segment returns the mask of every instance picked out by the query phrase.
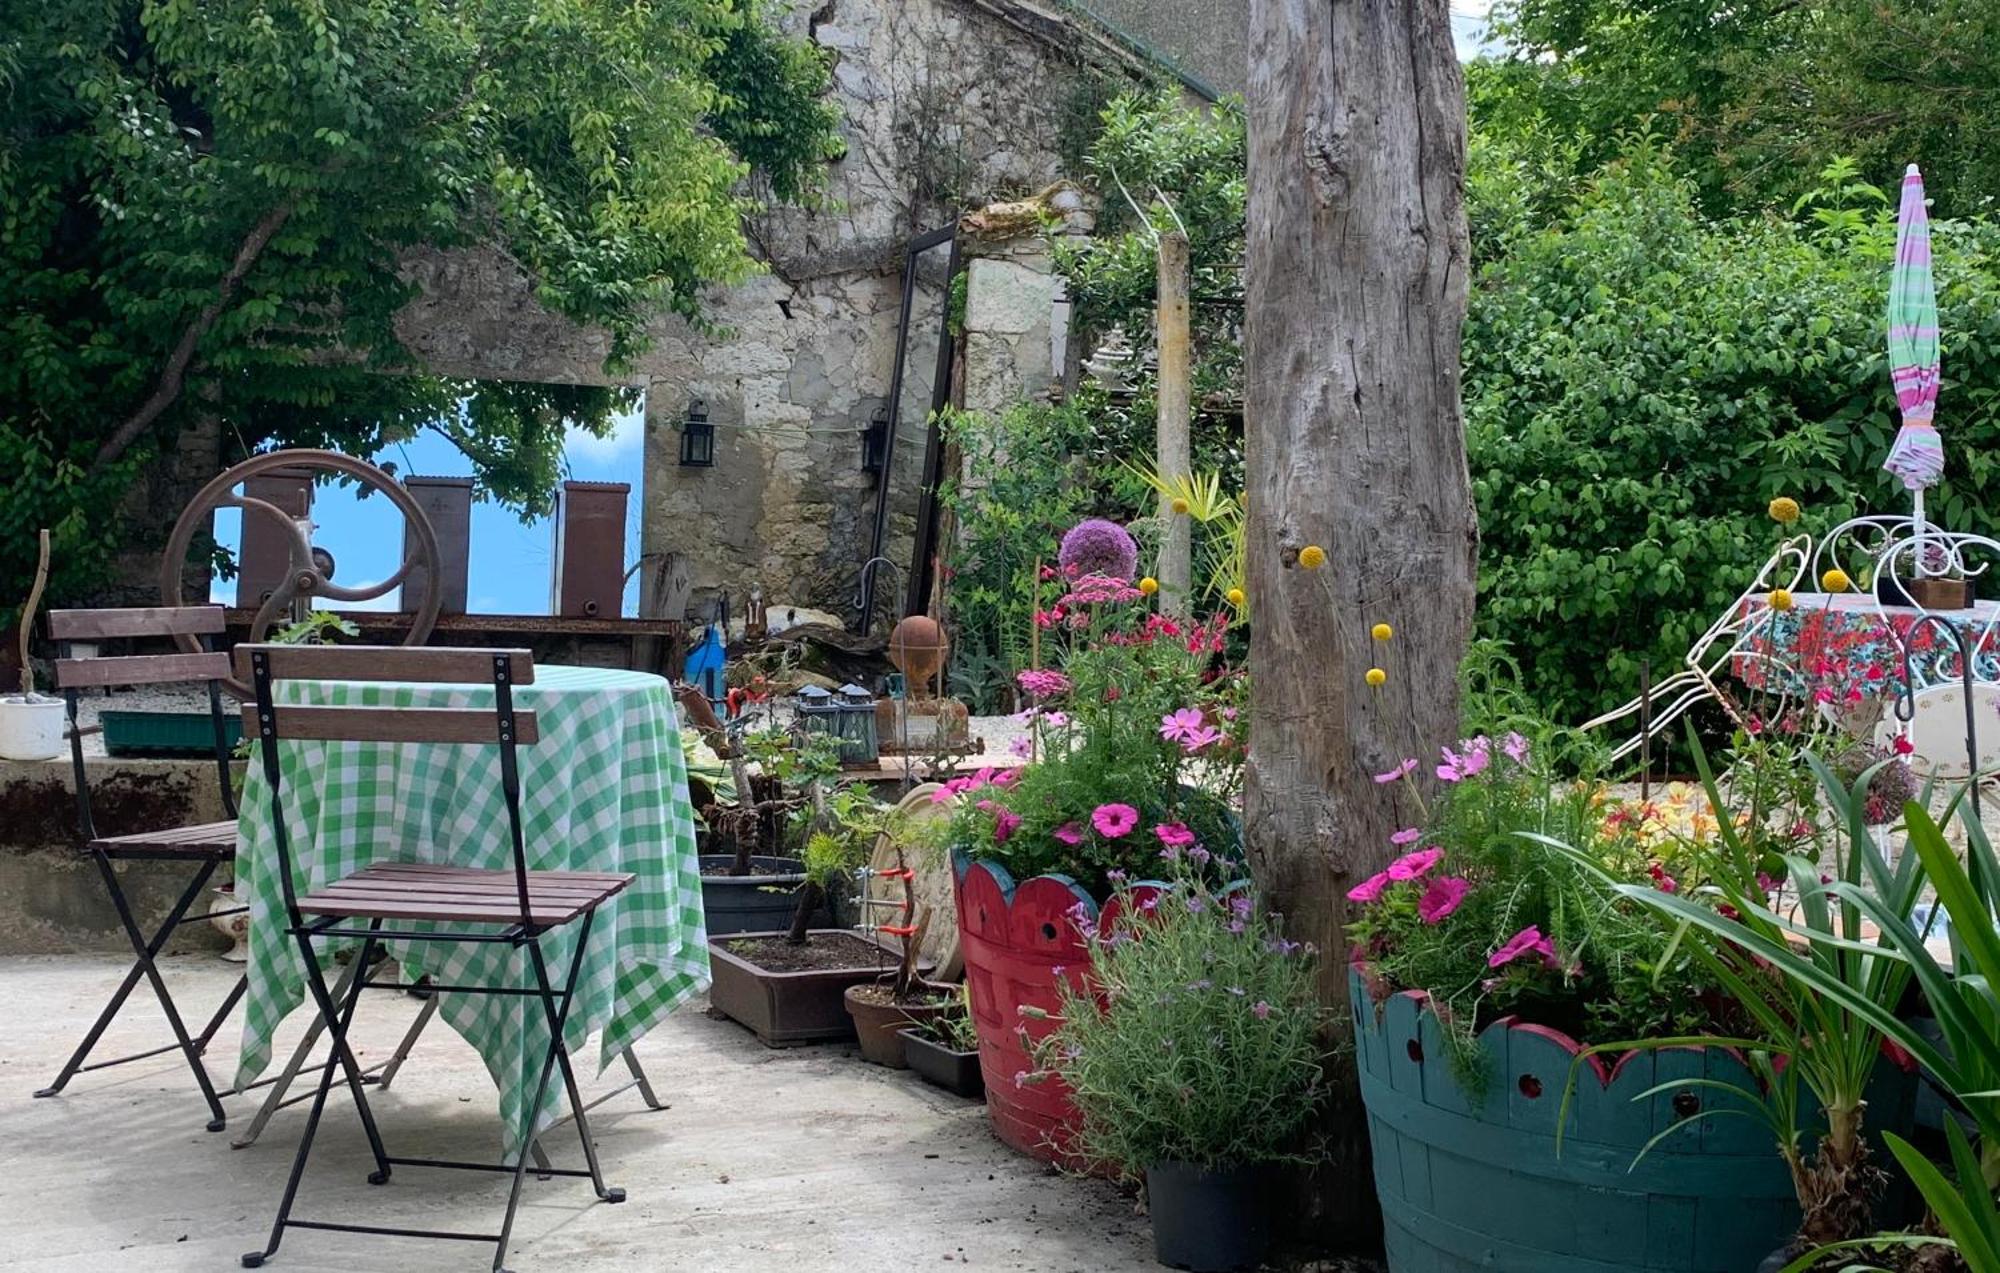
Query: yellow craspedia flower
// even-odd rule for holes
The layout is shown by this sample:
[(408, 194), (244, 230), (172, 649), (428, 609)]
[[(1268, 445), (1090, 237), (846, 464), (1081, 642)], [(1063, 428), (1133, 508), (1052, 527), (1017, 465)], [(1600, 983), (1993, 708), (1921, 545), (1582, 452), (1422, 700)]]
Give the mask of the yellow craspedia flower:
[(1384, 642), (1389, 641), (1394, 635), (1392, 626), (1387, 623), (1378, 622), (1371, 627), (1370, 634), (1374, 640)]
[(1298, 562), (1304, 569), (1315, 570), (1325, 565), (1327, 558), (1325, 551), (1319, 545), (1307, 545), (1299, 551)]
[(1148, 596), (1158, 593), (1160, 585), (1156, 578), (1147, 575), (1141, 579), (1137, 585), (1141, 593)]
[(1186, 515), (1190, 510), (1190, 505), (1187, 499), (1180, 497), (1176, 497), (1171, 502), (1170, 508), (1175, 515)]
[(1773, 611), (1787, 611), (1793, 608), (1794, 598), (1788, 589), (1778, 588), (1772, 590), (1768, 595), (1768, 604)]
[(1821, 575), (1821, 582), (1823, 590), (1830, 593), (1839, 593), (1847, 591), (1852, 587), (1852, 582), (1849, 576), (1842, 570), (1838, 568), (1830, 568)]
[(1767, 507), (1768, 515), (1775, 521), (1783, 525), (1789, 525), (1797, 521), (1801, 514), (1801, 507), (1797, 500), (1790, 497), (1781, 496), (1771, 500)]
[(1385, 684), (1387, 679), (1387, 674), (1385, 670), (1379, 667), (1371, 667), (1366, 672), (1364, 678), (1367, 684), (1371, 687), (1379, 688)]
[(1233, 587), (1228, 589), (1225, 595), (1230, 604), (1239, 608), (1245, 604), (1247, 598), (1244, 589)]

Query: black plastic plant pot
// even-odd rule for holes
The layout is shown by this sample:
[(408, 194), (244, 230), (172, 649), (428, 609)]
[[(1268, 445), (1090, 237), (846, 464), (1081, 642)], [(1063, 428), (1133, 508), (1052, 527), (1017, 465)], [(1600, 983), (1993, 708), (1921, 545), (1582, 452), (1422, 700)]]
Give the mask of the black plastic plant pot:
[(743, 876), (721, 874), (734, 864), (734, 855), (701, 855), (702, 893), (706, 930), (711, 937), (789, 928), (797, 902), (796, 889), (804, 882), (803, 865), (798, 859), (770, 856), (756, 856), (751, 859), (751, 874)]
[(952, 1050), (930, 1038), (917, 1028), (907, 1027), (900, 1032), (904, 1041), (904, 1058), (908, 1067), (930, 1083), (960, 1096), (975, 1099), (983, 1095), (984, 1087), (977, 1049), (961, 1052)]
[(1152, 1222), (1156, 1259), (1164, 1265), (1197, 1273), (1219, 1273), (1256, 1267), (1269, 1244), (1269, 1226), (1264, 1201), (1268, 1188), (1268, 1170), (1262, 1163), (1212, 1171), (1181, 1163), (1161, 1163), (1146, 1169), (1148, 1207)]

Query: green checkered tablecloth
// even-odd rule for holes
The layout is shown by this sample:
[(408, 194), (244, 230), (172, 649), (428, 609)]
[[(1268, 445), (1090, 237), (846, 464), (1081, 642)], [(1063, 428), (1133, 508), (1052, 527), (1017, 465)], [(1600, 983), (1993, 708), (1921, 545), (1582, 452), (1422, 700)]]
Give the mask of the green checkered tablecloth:
[[(666, 680), (623, 670), (541, 666), (533, 684), (515, 688), (516, 707), (537, 712), (541, 741), (520, 749), (524, 830), (530, 868), (633, 872), (637, 881), (597, 913), (565, 1032), (573, 1054), (581, 1054), (590, 1034), (601, 1030), (600, 1068), (709, 983), (709, 971), (692, 816), (676, 712)], [(512, 857), (496, 746), (281, 742), (285, 809), (298, 891), (321, 887), (381, 860), (511, 869)], [(250, 905), (249, 989), (237, 1084), (248, 1084), (270, 1063), (274, 1030), (306, 998), (303, 962), (287, 928), (268, 788), (254, 759), (243, 796), (236, 867), (238, 892)], [(517, 1154), (548, 1031), (539, 1002), (522, 996), (444, 994), (439, 1012), (481, 1055), (498, 1088), (507, 1156)], [(441, 983), (531, 987), (534, 975), (525, 951), (501, 944), (414, 942), (391, 942), (392, 952), (411, 974), (428, 974)], [(278, 683), (280, 702), (321, 706), (492, 707), (493, 690), (481, 686), (299, 681)], [(574, 948), (577, 924), (546, 934), (541, 946), (558, 989)], [(564, 1112), (559, 1075), (535, 1121), (537, 1131)]]

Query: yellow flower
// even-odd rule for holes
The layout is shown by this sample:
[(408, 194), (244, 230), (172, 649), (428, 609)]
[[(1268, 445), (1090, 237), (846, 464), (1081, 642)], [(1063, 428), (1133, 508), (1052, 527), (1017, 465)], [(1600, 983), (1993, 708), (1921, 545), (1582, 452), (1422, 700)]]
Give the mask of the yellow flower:
[(1246, 602), (1246, 595), (1242, 588), (1231, 587), (1225, 594), (1227, 600), (1234, 606), (1241, 608)]
[(1160, 585), (1155, 577), (1147, 576), (1140, 580), (1137, 586), (1142, 594), (1149, 596), (1156, 594), (1159, 590)]
[(1190, 510), (1190, 504), (1185, 498), (1177, 497), (1171, 501), (1170, 508), (1175, 515), (1186, 515)]
[(1772, 589), (1768, 596), (1768, 604), (1773, 611), (1788, 611), (1793, 608), (1794, 599), (1789, 590), (1782, 588)]
[(1847, 591), (1851, 588), (1852, 582), (1849, 576), (1842, 570), (1836, 567), (1828, 569), (1821, 577), (1821, 582), (1823, 590), (1830, 593), (1839, 593)]
[(1388, 623), (1378, 622), (1371, 627), (1371, 636), (1375, 641), (1386, 642), (1393, 638), (1393, 628)]
[(1315, 570), (1323, 566), (1327, 559), (1325, 551), (1319, 545), (1308, 545), (1299, 551), (1298, 562), (1304, 569)]
[(1365, 674), (1365, 681), (1371, 687), (1379, 688), (1385, 684), (1387, 679), (1387, 674), (1385, 670), (1379, 667), (1370, 667)]
[(1790, 497), (1781, 496), (1771, 500), (1767, 507), (1768, 516), (1782, 525), (1789, 525), (1796, 522), (1801, 514), (1801, 507), (1797, 500)]

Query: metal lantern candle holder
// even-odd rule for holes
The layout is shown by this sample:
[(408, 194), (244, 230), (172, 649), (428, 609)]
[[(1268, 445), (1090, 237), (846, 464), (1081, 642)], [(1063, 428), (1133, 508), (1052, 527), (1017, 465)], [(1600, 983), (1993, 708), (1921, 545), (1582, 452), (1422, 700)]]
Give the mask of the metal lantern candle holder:
[(879, 756), (879, 742), (876, 724), (874, 696), (864, 688), (851, 683), (831, 692), (817, 686), (808, 686), (795, 695), (794, 702), (800, 729), (824, 734), (837, 740), (842, 766), (868, 766), (876, 763)]

